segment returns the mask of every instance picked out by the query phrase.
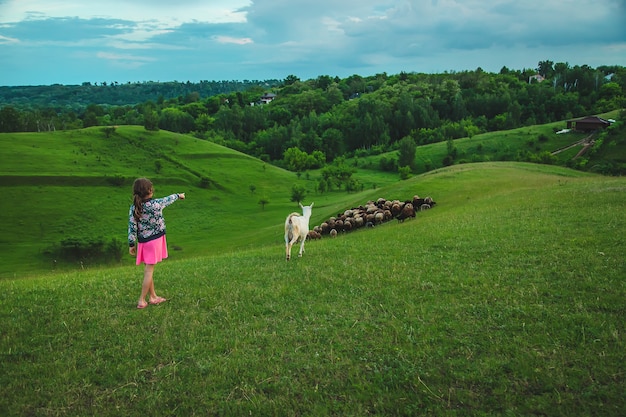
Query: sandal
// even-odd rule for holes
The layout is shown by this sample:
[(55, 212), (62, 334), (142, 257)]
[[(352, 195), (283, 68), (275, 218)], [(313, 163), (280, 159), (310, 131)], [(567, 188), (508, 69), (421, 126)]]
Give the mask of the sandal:
[(157, 305), (166, 301), (168, 300), (164, 299), (166, 298), (160, 297), (155, 298), (157, 299), (151, 300), (148, 302), (153, 305)]
[(137, 306), (138, 309), (143, 309), (147, 307), (148, 305), (148, 303), (144, 301), (143, 303), (138, 303)]

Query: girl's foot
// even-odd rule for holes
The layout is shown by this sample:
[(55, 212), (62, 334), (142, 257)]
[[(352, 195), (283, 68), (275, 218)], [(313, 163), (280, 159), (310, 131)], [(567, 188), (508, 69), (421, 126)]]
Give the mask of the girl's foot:
[(157, 305), (166, 301), (167, 301), (165, 298), (161, 297), (157, 297), (153, 299), (150, 299), (149, 303), (153, 305)]
[(148, 303), (144, 301), (140, 301), (139, 303), (138, 301), (137, 308), (139, 309), (143, 309), (147, 307), (148, 305)]

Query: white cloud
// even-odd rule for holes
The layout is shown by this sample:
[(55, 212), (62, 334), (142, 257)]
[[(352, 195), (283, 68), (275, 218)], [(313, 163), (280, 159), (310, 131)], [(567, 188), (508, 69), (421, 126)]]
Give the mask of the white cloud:
[(19, 40), (15, 38), (12, 38), (0, 35), (0, 44), (15, 44), (19, 43)]
[(126, 54), (121, 54), (106, 52), (98, 52), (96, 55), (97, 57), (110, 63), (116, 66), (128, 69), (136, 69), (141, 67), (148, 63), (156, 61), (156, 59), (150, 57)]
[(124, 42), (133, 43), (145, 42), (157, 36), (174, 32), (174, 29), (162, 28), (156, 27), (151, 24), (148, 25), (140, 23), (134, 26), (118, 25), (111, 26), (121, 33), (114, 35), (106, 36), (111, 39), (120, 41), (116, 45), (123, 45)]
[(60, 17), (78, 17), (83, 19), (98, 18), (144, 21), (152, 21), (163, 22), (169, 25), (195, 21), (199, 21), (215, 23), (240, 22), (245, 21), (245, 13), (239, 9), (250, 4), (250, 0), (213, 0), (209, 1), (195, 0), (131, 0), (88, 1), (80, 0), (51, 1), (41, 0), (8, 0), (3, 3), (0, 18), (0, 22), (18, 22), (26, 19)]
[(253, 43), (253, 40), (249, 38), (236, 38), (228, 36), (215, 36), (212, 38), (218, 42), (218, 43), (227, 44), (234, 44), (243, 45)]

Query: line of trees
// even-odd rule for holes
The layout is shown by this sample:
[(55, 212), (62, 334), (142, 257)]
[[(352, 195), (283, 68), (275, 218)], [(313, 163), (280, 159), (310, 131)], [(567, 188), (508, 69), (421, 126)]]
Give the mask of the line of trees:
[[(88, 104), (81, 109), (49, 105), (34, 107), (6, 105), (0, 109), (0, 132), (37, 131), (131, 124), (144, 126), (149, 130), (161, 129), (194, 135), (199, 138), (213, 141), (296, 171), (319, 167), (339, 157), (359, 152), (378, 153), (470, 136), (481, 133), (555, 121), (626, 107), (626, 68), (619, 66), (604, 66), (596, 68), (541, 61), (535, 69), (513, 70), (503, 67), (498, 74), (477, 70), (438, 74), (404, 73), (389, 76), (385, 73), (367, 77), (355, 75), (342, 79), (325, 75), (304, 82), (293, 75), (272, 86), (268, 83), (257, 83), (246, 90), (204, 96), (197, 91), (189, 91), (185, 94), (123, 105)], [(270, 90), (277, 96), (270, 104), (260, 105), (259, 97)], [(159, 92), (159, 83), (150, 86)], [(123, 89), (123, 85), (105, 87)], [(83, 85), (87, 90), (95, 86)]]

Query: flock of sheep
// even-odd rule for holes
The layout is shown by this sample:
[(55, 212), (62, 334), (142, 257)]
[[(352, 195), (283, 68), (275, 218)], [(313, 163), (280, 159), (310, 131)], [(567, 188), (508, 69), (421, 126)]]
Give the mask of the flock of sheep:
[(395, 219), (399, 221), (416, 217), (416, 212), (432, 208), (436, 204), (431, 197), (420, 198), (416, 194), (411, 200), (407, 200), (403, 202), (398, 200), (388, 200), (381, 198), (375, 201), (369, 201), (364, 205), (344, 211), (344, 212), (330, 218), (308, 232), (307, 239), (320, 239), (324, 234), (334, 238), (339, 232), (348, 232), (363, 227), (373, 227), (387, 221)]

